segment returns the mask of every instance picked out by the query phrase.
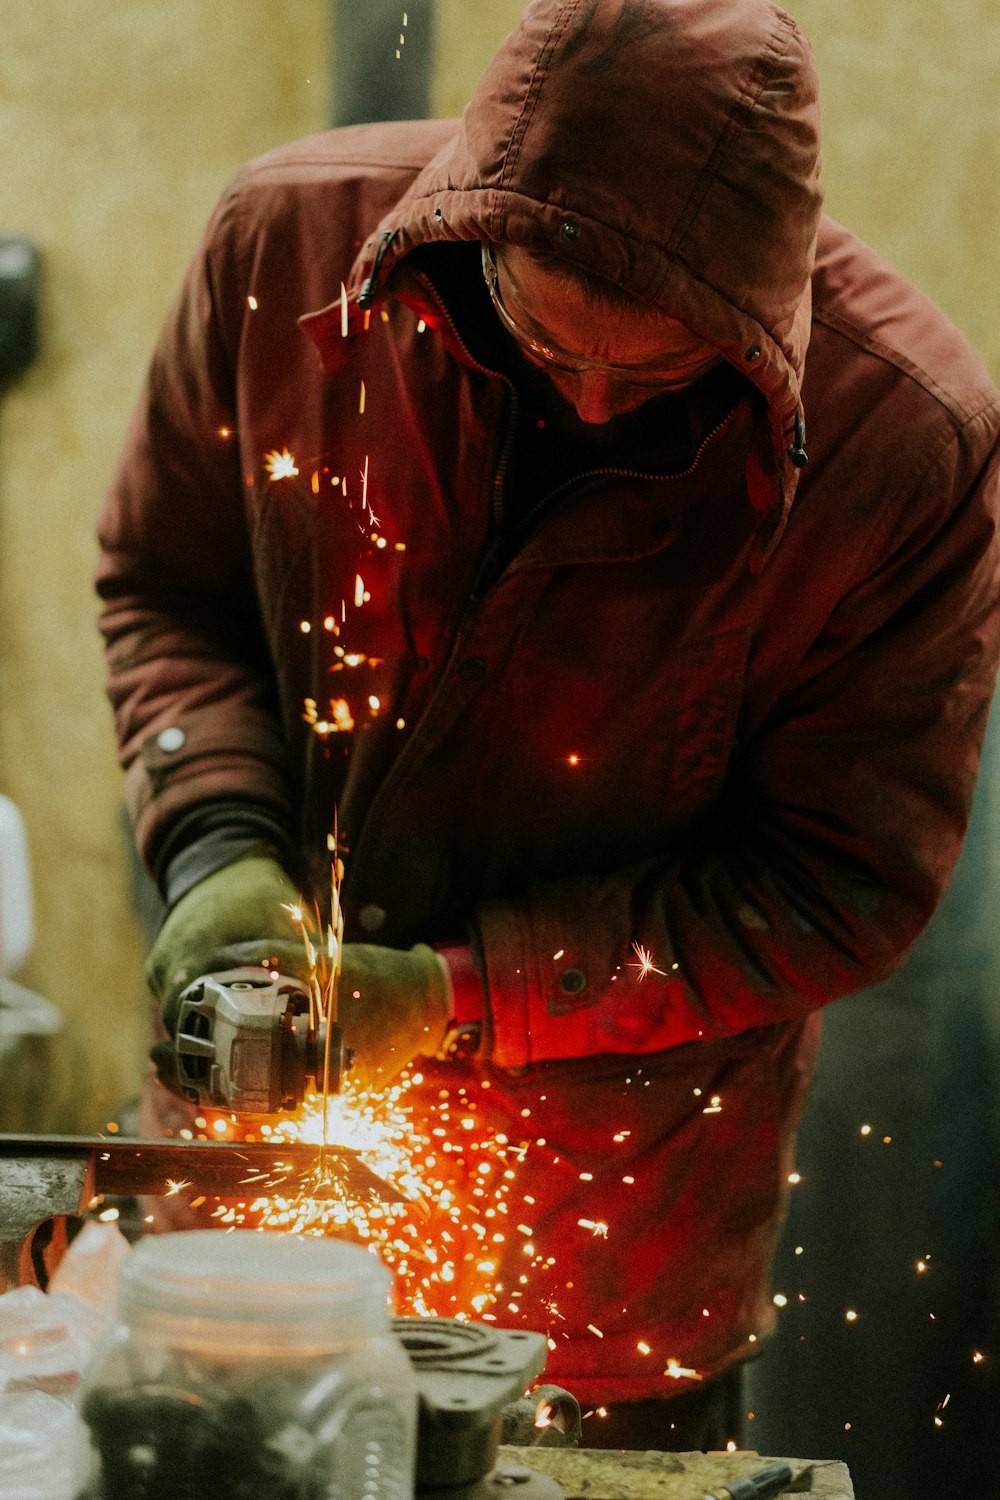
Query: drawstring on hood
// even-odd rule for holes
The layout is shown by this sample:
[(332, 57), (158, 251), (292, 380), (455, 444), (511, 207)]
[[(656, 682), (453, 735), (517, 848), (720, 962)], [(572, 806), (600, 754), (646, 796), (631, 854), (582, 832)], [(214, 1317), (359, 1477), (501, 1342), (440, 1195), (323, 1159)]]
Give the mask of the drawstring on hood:
[[(724, 355), (764, 395), (768, 412), (768, 437), (747, 459), (747, 491), (760, 518), (750, 564), (758, 572), (780, 539), (806, 456), (800, 382), (811, 320), (810, 282), (821, 203), (817, 85), (810, 48), (794, 19), (764, 0), (535, 0), (497, 54), (452, 139), (424, 169), (362, 249), (347, 289), (357, 308), (369, 310), (402, 260), (417, 246), (434, 242), (484, 239), (572, 260), (682, 323)], [(344, 358), (343, 342), (325, 339), (320, 312), (301, 320), (331, 363)]]
[(370, 273), (361, 286), (356, 299), (358, 308), (367, 312), (375, 302), (380, 269), (397, 231), (391, 228), (382, 231), (378, 238), (378, 245)]

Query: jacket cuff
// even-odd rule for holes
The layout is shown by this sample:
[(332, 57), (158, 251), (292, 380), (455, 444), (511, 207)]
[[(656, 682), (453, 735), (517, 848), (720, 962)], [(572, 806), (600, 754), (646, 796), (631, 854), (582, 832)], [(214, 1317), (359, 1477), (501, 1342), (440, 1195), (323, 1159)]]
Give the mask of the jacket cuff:
[(235, 799), (218, 799), (195, 808), (171, 825), (157, 852), (153, 867), (153, 873), (168, 909), (172, 909), (187, 892), (204, 879), (256, 849), (268, 848), (291, 874), (295, 865), (294, 851), (282, 822), (271, 808)]
[(450, 945), (440, 947), (435, 950), (447, 968), (451, 992), (451, 1021), (461, 1028), (484, 1021), (486, 1006), (485, 987), (471, 948), (465, 945)]

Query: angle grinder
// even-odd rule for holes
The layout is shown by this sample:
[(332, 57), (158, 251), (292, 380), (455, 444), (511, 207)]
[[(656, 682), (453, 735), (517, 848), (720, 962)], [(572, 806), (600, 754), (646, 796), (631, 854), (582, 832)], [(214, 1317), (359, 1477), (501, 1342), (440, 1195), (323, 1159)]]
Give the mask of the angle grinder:
[(312, 1020), (308, 989), (297, 979), (260, 968), (238, 968), (198, 977), (179, 996), (175, 1030), (169, 1044), (180, 1094), (199, 1106), (221, 1108), (238, 1113), (272, 1114), (297, 1108), (308, 1091), (338, 1093), (349, 1061), (338, 1024)]

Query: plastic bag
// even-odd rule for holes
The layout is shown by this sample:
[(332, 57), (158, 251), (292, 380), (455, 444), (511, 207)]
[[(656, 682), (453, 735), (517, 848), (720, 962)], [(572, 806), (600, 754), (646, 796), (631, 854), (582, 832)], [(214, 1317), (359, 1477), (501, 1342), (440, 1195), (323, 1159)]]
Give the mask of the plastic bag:
[(79, 1490), (79, 1476), (86, 1471), (87, 1433), (70, 1400), (35, 1390), (8, 1390), (0, 1395), (0, 1500), (72, 1500)]
[[(78, 1296), (46, 1294), (28, 1285), (0, 1294), (0, 1500), (73, 1500), (88, 1462), (88, 1434), (76, 1411), (72, 1398), (84, 1371), (91, 1362), (101, 1341), (114, 1327), (114, 1319)], [(67, 1282), (84, 1274), (83, 1267), (94, 1270), (95, 1241), (93, 1236), (68, 1272)], [(103, 1260), (121, 1253), (104, 1234), (100, 1237)], [(108, 1267), (107, 1279), (113, 1288), (115, 1267)]]
[(49, 1285), (49, 1294), (78, 1297), (91, 1307), (111, 1318), (115, 1316), (117, 1301), (117, 1280), (120, 1267), (131, 1252), (131, 1247), (116, 1223), (91, 1220), (84, 1224), (56, 1268)]

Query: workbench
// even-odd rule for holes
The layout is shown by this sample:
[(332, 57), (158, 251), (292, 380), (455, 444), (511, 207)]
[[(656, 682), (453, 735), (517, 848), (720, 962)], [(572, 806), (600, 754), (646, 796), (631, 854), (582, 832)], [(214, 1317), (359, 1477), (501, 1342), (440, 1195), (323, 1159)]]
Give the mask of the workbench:
[[(765, 1457), (743, 1450), (732, 1453), (673, 1453), (586, 1449), (500, 1446), (498, 1465), (522, 1465), (551, 1477), (561, 1488), (566, 1500), (701, 1500), (702, 1495), (734, 1478), (756, 1472), (769, 1463), (789, 1462), (797, 1473), (807, 1464), (808, 1460)], [(786, 1492), (791, 1496), (806, 1494), (813, 1500), (854, 1500), (854, 1493), (846, 1466), (840, 1462), (816, 1460), (809, 1491)]]

